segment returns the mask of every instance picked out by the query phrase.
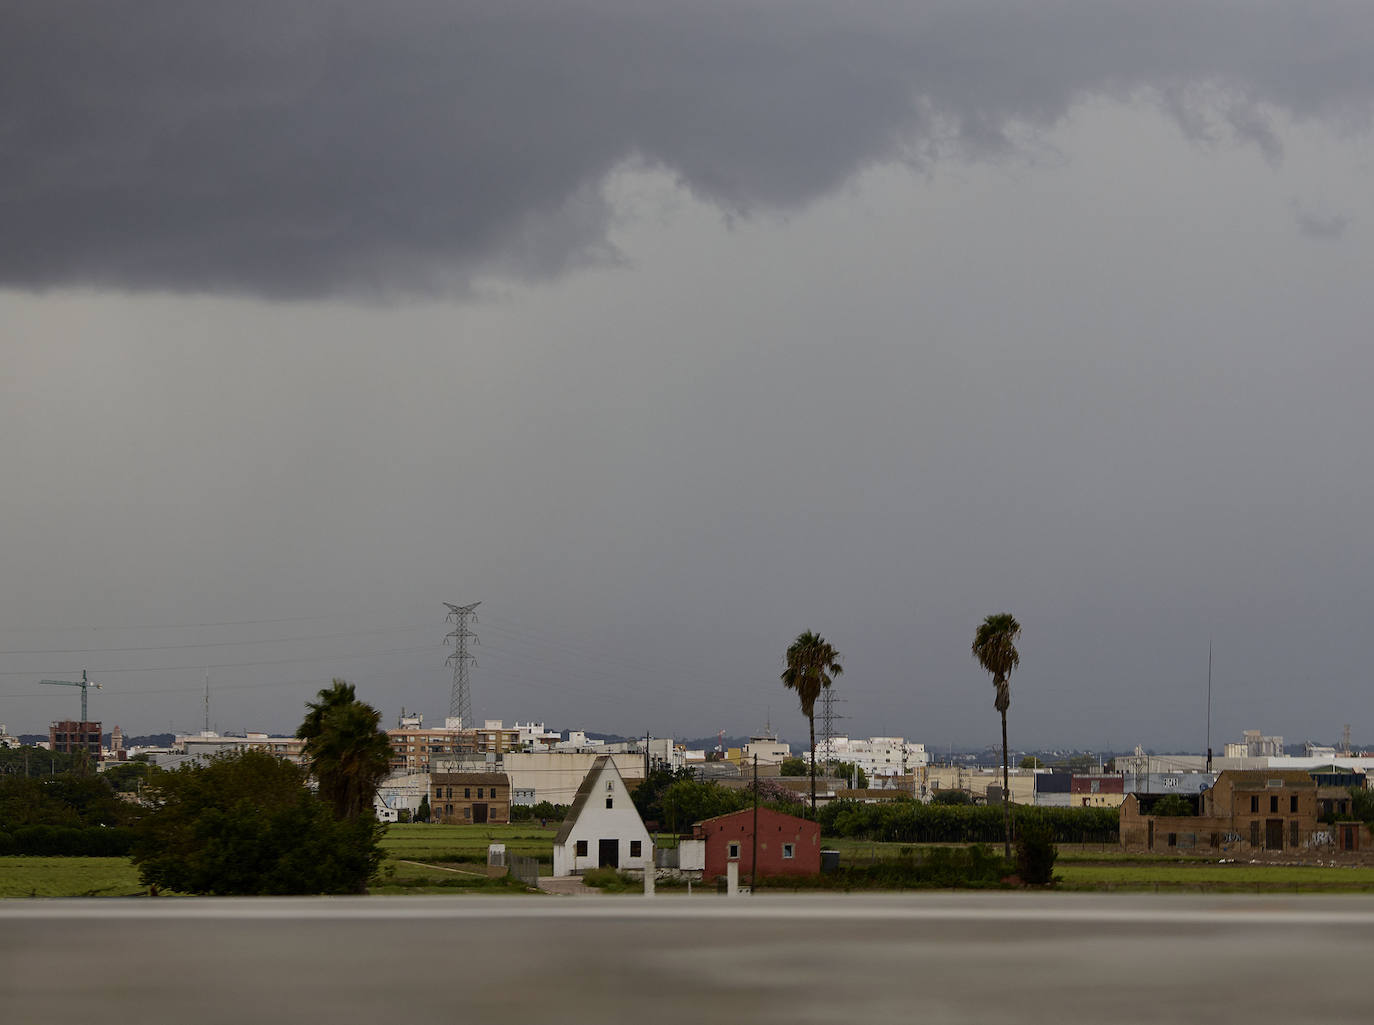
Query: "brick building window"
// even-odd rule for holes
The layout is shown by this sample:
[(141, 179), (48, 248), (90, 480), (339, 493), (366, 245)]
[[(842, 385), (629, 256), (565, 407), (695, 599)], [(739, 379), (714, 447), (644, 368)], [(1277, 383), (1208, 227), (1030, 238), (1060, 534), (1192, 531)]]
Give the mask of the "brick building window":
[(478, 799), (482, 799), (484, 795), (484, 788), (480, 787), (477, 790), (477, 795)]
[(1290, 846), (1296, 847), (1299, 843), (1299, 820), (1290, 820), (1289, 839)]
[(464, 798), (471, 798), (471, 788), (464, 788)]
[(783, 843), (782, 857), (785, 859), (790, 859), (794, 858), (794, 844), (790, 843)]
[(1250, 799), (1250, 811), (1253, 813), (1259, 813), (1259, 800), (1258, 795), (1252, 795)]
[(727, 856), (731, 859), (738, 859), (740, 855), (740, 844), (737, 842), (730, 842), (728, 845), (728, 851)]
[(1252, 847), (1258, 847), (1260, 842), (1260, 825), (1258, 821), (1252, 821), (1250, 825), (1250, 843)]
[(1293, 794), (1290, 798), (1290, 813), (1298, 813), (1298, 796)]
[(1278, 813), (1278, 797), (1274, 795), (1270, 795), (1269, 807), (1270, 813)]

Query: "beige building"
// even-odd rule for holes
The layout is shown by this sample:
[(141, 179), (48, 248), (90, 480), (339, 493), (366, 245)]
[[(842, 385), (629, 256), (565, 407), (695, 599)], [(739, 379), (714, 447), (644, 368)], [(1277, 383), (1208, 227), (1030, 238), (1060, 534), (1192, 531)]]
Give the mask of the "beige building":
[(508, 776), (503, 773), (460, 772), (456, 773), (433, 773), (430, 778), (430, 812), (432, 821), (450, 824), (509, 823), (511, 788)]
[[(979, 767), (953, 766), (928, 766), (925, 770), (925, 780), (926, 788), (922, 798), (928, 800), (943, 790), (963, 790), (969, 792), (977, 803), (988, 801), (990, 788), (995, 788), (994, 795), (1001, 792), (1002, 774), (1000, 766), (994, 769)], [(1033, 771), (1014, 768), (1009, 769), (1008, 785), (1011, 803), (1029, 805), (1034, 803), (1035, 789)]]

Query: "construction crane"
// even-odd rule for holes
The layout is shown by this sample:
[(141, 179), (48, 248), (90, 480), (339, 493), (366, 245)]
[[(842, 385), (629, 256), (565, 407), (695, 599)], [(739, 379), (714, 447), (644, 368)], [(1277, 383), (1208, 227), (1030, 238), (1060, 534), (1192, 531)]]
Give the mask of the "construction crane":
[(88, 688), (93, 686), (97, 689), (102, 689), (102, 684), (89, 681), (87, 671), (83, 669), (81, 681), (70, 681), (43, 679), (39, 684), (72, 686), (81, 688), (81, 722), (88, 722), (87, 704)]

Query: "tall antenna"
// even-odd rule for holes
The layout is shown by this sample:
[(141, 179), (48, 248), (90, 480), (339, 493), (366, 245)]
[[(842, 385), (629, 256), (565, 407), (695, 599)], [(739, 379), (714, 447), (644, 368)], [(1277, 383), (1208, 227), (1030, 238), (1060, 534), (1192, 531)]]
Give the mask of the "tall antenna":
[(204, 682), (204, 723), (203, 730), (205, 735), (208, 735), (210, 731), (209, 723), (210, 707), (210, 698), (209, 675), (208, 668), (205, 673)]
[(481, 601), (462, 606), (444, 602), (450, 611), (446, 621), (455, 623), (455, 628), (447, 635), (446, 641), (454, 641), (454, 650), (445, 662), (453, 664), (454, 670), (450, 709), (450, 716), (458, 718), (462, 727), (472, 727), (471, 699), (469, 677), (469, 663), (475, 664), (475, 657), (468, 652), (468, 642), (479, 643), (478, 638), (468, 629), (468, 619), (477, 622), (475, 610)]

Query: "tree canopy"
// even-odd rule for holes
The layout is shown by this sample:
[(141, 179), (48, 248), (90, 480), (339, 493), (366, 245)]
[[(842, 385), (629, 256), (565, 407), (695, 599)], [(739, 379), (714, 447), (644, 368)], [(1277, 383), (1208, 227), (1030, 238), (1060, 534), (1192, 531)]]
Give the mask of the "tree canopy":
[(346, 894), (362, 892), (383, 856), (378, 843), (383, 827), (370, 815), (351, 820), (334, 816), (331, 806), (308, 790), (304, 770), (269, 753), (249, 750), (219, 756), (204, 764), (191, 764), (157, 775), (144, 790), (155, 809), (137, 824), (133, 859), (146, 886), (183, 893), (224, 895)]
[(811, 762), (810, 769), (811, 786), (810, 803), (813, 816), (816, 808), (815, 787), (815, 739), (814, 710), (815, 702), (823, 690), (830, 687), (834, 678), (843, 673), (840, 656), (833, 646), (821, 636), (811, 631), (806, 631), (798, 636), (785, 652), (785, 668), (780, 678), (786, 688), (796, 691), (804, 715), (808, 718), (810, 737)]
[(379, 783), (388, 774), (391, 756), (390, 740), (380, 728), (381, 715), (376, 709), (356, 697), (354, 685), (336, 677), (330, 687), (319, 691), (317, 701), (306, 703), (307, 715), (295, 735), (306, 741), (304, 752), (322, 798), (330, 803), (338, 817), (353, 819), (372, 812), (372, 802)]

